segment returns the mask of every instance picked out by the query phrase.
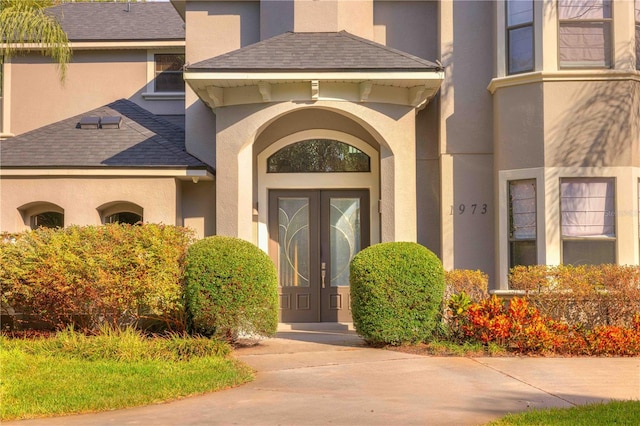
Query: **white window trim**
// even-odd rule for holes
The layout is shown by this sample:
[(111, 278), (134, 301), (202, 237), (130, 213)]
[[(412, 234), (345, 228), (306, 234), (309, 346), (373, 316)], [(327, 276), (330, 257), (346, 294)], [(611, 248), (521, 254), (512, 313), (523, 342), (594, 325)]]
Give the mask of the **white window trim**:
[(146, 100), (152, 101), (155, 100), (185, 100), (185, 92), (156, 92), (154, 83), (156, 75), (155, 64), (155, 54), (177, 54), (184, 53), (184, 50), (168, 49), (163, 49), (161, 50), (147, 50), (147, 79), (146, 92), (142, 93), (142, 97)]

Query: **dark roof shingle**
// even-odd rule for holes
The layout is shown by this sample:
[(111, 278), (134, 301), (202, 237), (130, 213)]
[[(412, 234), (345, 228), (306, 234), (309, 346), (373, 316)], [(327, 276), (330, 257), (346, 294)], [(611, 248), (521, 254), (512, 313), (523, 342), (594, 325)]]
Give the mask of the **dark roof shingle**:
[(440, 66), (434, 63), (407, 53), (371, 41), (346, 32), (307, 33), (295, 33), (289, 32), (189, 66), (187, 70), (196, 71), (214, 70), (219, 71), (301, 71), (344, 70), (351, 71), (362, 70), (385, 71), (419, 71), (440, 70)]
[[(58, 167), (81, 168), (110, 167), (155, 168), (204, 168), (208, 166), (185, 151), (185, 130), (151, 113), (130, 101), (122, 99), (77, 116), (57, 122), (0, 142), (0, 168), (53, 168)], [(122, 121), (119, 129), (80, 129), (78, 124), (82, 116), (122, 116)]]
[(76, 2), (72, 3), (66, 3), (47, 9), (47, 13), (56, 17), (71, 41), (150, 40), (184, 40), (185, 34), (183, 21), (170, 2), (161, 2), (129, 3), (97, 3)]

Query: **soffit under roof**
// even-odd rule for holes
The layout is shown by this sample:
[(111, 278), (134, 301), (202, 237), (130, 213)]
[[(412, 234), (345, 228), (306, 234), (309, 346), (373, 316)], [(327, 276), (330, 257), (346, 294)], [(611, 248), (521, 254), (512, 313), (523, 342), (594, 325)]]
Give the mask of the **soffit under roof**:
[[(186, 67), (184, 78), (203, 101), (213, 108), (245, 103), (332, 99), (363, 102), (369, 101), (400, 104), (421, 108), (435, 95), (444, 77), (443, 68), (438, 64), (342, 31), (317, 33), (286, 33)], [(384, 86), (400, 90), (392, 93), (378, 89)], [(308, 83), (308, 89), (300, 86)]]

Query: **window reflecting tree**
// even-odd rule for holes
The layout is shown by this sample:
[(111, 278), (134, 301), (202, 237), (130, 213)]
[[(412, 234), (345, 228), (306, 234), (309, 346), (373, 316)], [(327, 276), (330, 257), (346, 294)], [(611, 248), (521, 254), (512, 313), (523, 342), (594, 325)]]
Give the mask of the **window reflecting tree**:
[(370, 157), (366, 154), (353, 146), (339, 141), (326, 139), (310, 139), (289, 145), (281, 149), (267, 159), (267, 173), (305, 173), (328, 172), (370, 172)]

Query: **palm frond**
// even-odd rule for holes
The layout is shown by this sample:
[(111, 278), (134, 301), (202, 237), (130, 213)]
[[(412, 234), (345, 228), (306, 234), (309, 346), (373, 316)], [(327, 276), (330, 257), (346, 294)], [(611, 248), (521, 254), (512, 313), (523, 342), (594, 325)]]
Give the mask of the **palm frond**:
[(0, 0), (0, 35), (1, 39), (0, 48), (0, 55), (7, 57), (32, 51), (38, 51), (43, 55), (48, 56), (58, 63), (62, 80), (66, 76), (67, 65), (71, 58), (71, 51), (67, 35), (55, 18), (44, 13), (44, 9), (53, 3), (49, 0)]

